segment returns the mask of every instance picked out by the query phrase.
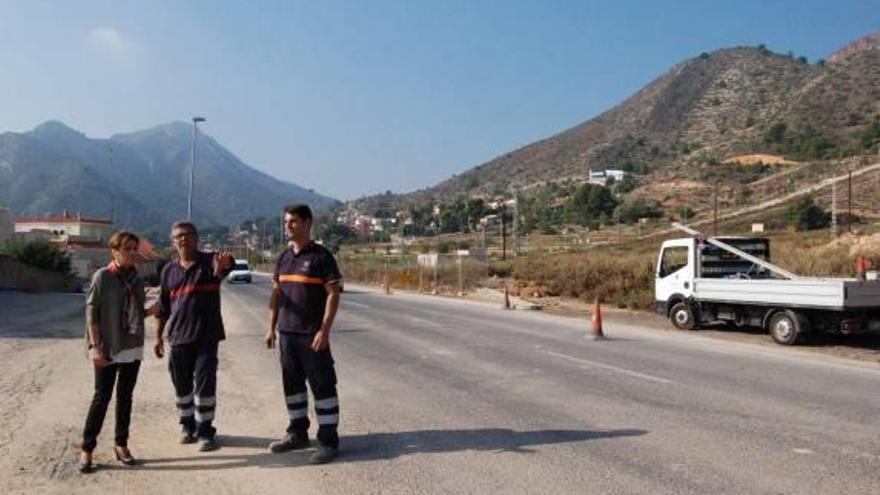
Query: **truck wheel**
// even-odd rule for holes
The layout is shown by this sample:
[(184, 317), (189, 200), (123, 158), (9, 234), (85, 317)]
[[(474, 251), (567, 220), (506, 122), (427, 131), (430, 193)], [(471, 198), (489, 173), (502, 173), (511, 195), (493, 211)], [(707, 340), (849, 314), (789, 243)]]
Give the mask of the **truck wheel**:
[(669, 318), (672, 324), (677, 328), (681, 330), (692, 330), (696, 328), (696, 319), (693, 311), (687, 302), (679, 302), (672, 307), (669, 314)]
[(791, 310), (776, 312), (771, 318), (769, 322), (768, 329), (771, 336), (776, 343), (783, 345), (794, 345), (797, 341), (803, 329), (801, 327), (802, 318), (800, 318)]

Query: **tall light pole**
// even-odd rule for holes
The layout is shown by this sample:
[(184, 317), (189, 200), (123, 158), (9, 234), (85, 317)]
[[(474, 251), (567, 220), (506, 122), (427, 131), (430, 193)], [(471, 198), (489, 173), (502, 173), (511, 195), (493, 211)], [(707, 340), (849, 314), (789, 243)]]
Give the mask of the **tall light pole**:
[(195, 159), (196, 139), (197, 135), (198, 123), (207, 121), (204, 117), (197, 116), (192, 118), (193, 126), (193, 135), (191, 145), (191, 160), (189, 174), (188, 194), (187, 213), (187, 219), (192, 221), (192, 206), (193, 186), (193, 182)]

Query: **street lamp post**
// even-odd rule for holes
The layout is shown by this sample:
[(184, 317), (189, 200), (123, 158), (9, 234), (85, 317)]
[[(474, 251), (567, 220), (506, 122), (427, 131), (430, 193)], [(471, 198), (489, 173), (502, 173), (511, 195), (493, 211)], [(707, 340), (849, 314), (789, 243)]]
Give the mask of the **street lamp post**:
[(188, 197), (187, 208), (187, 219), (192, 221), (192, 207), (193, 185), (195, 157), (196, 142), (198, 123), (207, 121), (204, 117), (197, 116), (192, 118), (193, 126), (193, 135), (191, 145), (191, 160), (189, 172)]

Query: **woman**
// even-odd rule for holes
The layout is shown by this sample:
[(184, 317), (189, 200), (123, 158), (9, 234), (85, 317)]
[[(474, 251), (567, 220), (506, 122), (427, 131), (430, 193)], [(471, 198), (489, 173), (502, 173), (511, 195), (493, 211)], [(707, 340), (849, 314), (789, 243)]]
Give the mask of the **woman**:
[(95, 391), (85, 424), (80, 454), (80, 470), (85, 473), (93, 471), (92, 456), (115, 385), (116, 389), (116, 411), (115, 454), (118, 461), (128, 466), (136, 463), (128, 447), (129, 428), (132, 405), (132, 396), (143, 355), (144, 335), (144, 307), (145, 297), (143, 280), (138, 276), (135, 266), (139, 239), (133, 232), (119, 231), (111, 236), (109, 243), (112, 259), (109, 265), (96, 271), (86, 298), (87, 341), (89, 348), (89, 356), (94, 366), (95, 376)]

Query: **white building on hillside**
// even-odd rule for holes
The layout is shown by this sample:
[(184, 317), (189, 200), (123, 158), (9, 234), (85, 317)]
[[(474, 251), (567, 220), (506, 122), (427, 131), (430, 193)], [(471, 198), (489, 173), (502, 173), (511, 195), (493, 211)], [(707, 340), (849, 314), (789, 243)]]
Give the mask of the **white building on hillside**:
[(589, 169), (589, 176), (588, 183), (605, 186), (607, 185), (608, 179), (611, 178), (618, 182), (622, 181), (627, 174), (624, 170), (613, 169), (597, 170)]

